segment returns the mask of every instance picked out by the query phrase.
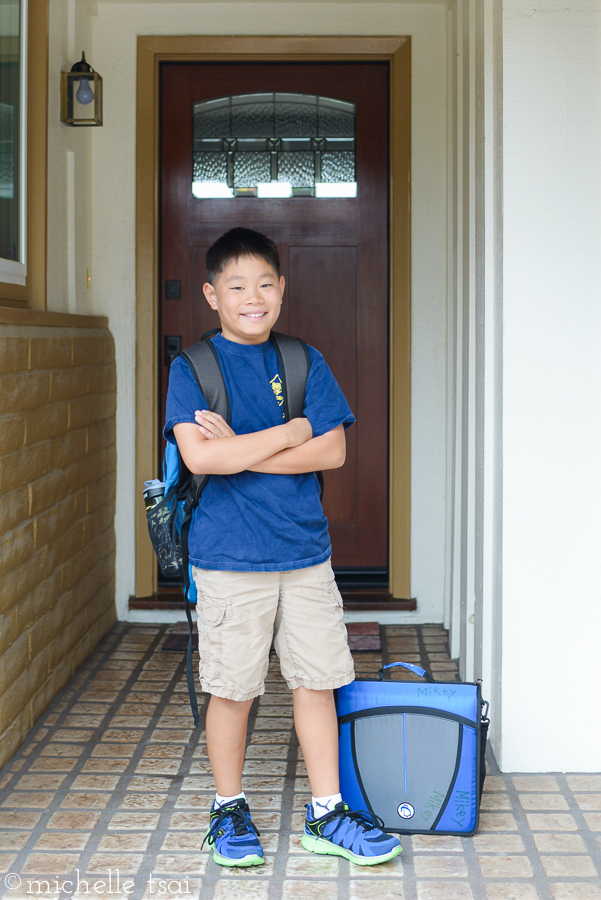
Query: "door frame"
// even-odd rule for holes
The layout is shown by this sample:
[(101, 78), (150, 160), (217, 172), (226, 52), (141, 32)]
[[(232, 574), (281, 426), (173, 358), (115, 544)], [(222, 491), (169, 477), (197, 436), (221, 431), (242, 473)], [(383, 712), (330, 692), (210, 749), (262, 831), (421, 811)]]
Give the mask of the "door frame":
[(157, 573), (153, 550), (149, 541), (142, 492), (144, 479), (156, 476), (158, 445), (159, 281), (159, 112), (160, 64), (164, 62), (273, 61), (388, 61), (390, 68), (390, 153), (389, 266), (390, 303), (389, 550), (389, 589), (395, 599), (410, 599), (411, 453), (411, 212), (410, 200), (411, 127), (411, 41), (409, 37), (382, 37), (139, 36), (137, 40), (136, 159), (136, 364), (135, 597), (148, 598), (157, 592)]

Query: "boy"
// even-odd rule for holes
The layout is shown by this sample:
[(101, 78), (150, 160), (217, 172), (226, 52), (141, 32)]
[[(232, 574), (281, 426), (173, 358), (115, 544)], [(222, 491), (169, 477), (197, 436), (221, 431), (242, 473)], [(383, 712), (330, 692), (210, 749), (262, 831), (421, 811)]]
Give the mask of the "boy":
[(220, 416), (210, 411), (186, 362), (180, 357), (172, 363), (166, 411), (165, 438), (176, 443), (191, 472), (212, 474), (190, 528), (189, 549), (198, 596), (198, 622), (201, 686), (211, 695), (206, 718), (207, 749), (217, 789), (207, 836), (217, 863), (228, 866), (262, 865), (263, 852), (241, 784), (248, 714), (254, 697), (263, 694), (272, 637), (284, 677), (293, 693), (294, 722), (312, 790), (302, 842), (306, 850), (343, 856), (359, 864), (381, 863), (401, 853), (399, 840), (383, 833), (367, 813), (350, 812), (339, 793), (337, 720), (332, 690), (353, 681), (354, 673), (343, 620), (342, 603), (329, 561), (331, 549), (315, 471), (340, 467), (345, 459), (344, 429), (356, 421), (321, 354), (309, 346), (311, 364), (306, 387), (304, 417), (285, 422), (278, 360), (269, 335), (280, 313), (284, 288), (276, 245), (261, 233), (238, 227), (224, 234), (207, 252), (208, 281), (203, 287), (205, 298), (220, 317), (221, 333), (211, 339), (219, 357), (231, 402), (231, 429)]

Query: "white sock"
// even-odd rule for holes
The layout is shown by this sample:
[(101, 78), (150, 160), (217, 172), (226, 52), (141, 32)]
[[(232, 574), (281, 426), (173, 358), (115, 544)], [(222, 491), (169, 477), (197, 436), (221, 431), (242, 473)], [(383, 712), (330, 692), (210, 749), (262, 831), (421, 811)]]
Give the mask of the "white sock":
[(246, 796), (244, 792), (238, 794), (233, 796), (222, 796), (216, 793), (215, 798), (215, 805), (219, 807), (230, 803), (239, 799), (246, 800)]
[(318, 818), (333, 810), (337, 803), (341, 802), (342, 798), (340, 793), (334, 795), (330, 795), (323, 797), (312, 797), (312, 808), (314, 817)]

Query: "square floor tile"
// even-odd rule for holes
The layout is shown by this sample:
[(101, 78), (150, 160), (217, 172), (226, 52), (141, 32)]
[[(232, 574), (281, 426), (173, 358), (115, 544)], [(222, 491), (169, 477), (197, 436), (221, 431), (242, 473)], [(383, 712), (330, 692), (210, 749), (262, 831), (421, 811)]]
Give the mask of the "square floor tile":
[(71, 812), (63, 811), (57, 811), (51, 815), (46, 827), (50, 829), (56, 829), (83, 830), (90, 831), (95, 828), (101, 814), (100, 812), (86, 811), (75, 811)]
[(601, 793), (584, 793), (580, 794), (574, 794), (574, 797), (580, 809), (588, 811), (597, 811), (601, 810)]
[(513, 815), (508, 813), (484, 813), (480, 815), (479, 824), (479, 832), (487, 831), (488, 832), (498, 832), (517, 831), (518, 827), (517, 823)]
[(573, 817), (568, 814), (557, 814), (527, 813), (526, 818), (531, 831), (578, 831), (578, 827)]
[(75, 743), (87, 743), (92, 740), (93, 730), (87, 729), (73, 729), (61, 728), (53, 731), (52, 740), (56, 742)]
[(551, 775), (515, 775), (511, 777), (517, 792), (544, 792), (559, 791), (559, 787), (556, 778)]
[(70, 757), (77, 758), (84, 752), (86, 748), (79, 744), (58, 743), (50, 742), (43, 747), (40, 752), (40, 757)]
[(87, 791), (113, 791), (116, 789), (120, 776), (84, 774), (86, 775), (78, 775), (73, 781), (70, 787), (71, 790), (76, 791), (82, 790)]
[(349, 896), (350, 900), (405, 900), (404, 885), (400, 882), (381, 881), (374, 878), (368, 882), (351, 881), (349, 891)]
[[(176, 812), (172, 814), (169, 823), (170, 830), (200, 831), (208, 829), (209, 819), (209, 810), (204, 811), (184, 812)], [(253, 815), (253, 821), (260, 828), (257, 822), (257, 817)]]
[(142, 737), (143, 732), (134, 730), (110, 728), (104, 731), (101, 736), (101, 742), (112, 743), (139, 743)]
[(8, 873), (13, 867), (18, 855), (9, 853), (0, 853), (0, 873)]
[(156, 858), (153, 869), (158, 875), (165, 874), (180, 875), (191, 874), (205, 874), (207, 863), (207, 856), (196, 851), (196, 853), (159, 853)]
[(586, 847), (582, 838), (580, 835), (562, 833), (558, 834), (540, 833), (535, 833), (533, 836), (538, 853), (586, 853)]
[(178, 775), (180, 769), (181, 761), (179, 758), (175, 759), (144, 758), (139, 761), (135, 770), (136, 774), (145, 775), (169, 775), (173, 776)]
[(590, 813), (584, 812), (583, 816), (590, 830), (596, 832), (601, 831), (601, 813)]
[[(330, 882), (306, 882), (291, 880), (284, 880), (282, 888), (282, 900), (337, 900), (338, 893), (337, 884)], [(216, 892), (213, 900), (238, 900), (238, 898), (233, 896), (223, 894), (218, 897)], [(268, 895), (260, 895), (261, 900)]]
[(321, 856), (307, 854), (303, 856), (291, 856), (288, 860), (286, 866), (286, 878), (303, 877), (338, 877), (339, 873), (339, 859), (327, 856), (323, 857)]
[(550, 793), (522, 793), (518, 795), (522, 808), (526, 810), (568, 810), (569, 806), (565, 798), (559, 793), (554, 794)]
[(466, 883), (428, 882), (418, 882), (416, 886), (417, 890), (417, 900), (472, 900), (473, 896), (470, 886)]
[(149, 794), (142, 793), (138, 794), (126, 794), (123, 798), (119, 806), (120, 809), (142, 810), (149, 809), (161, 809), (164, 805), (167, 799), (167, 794)]
[(473, 845), (478, 853), (502, 853), (506, 854), (521, 853), (525, 853), (525, 849), (522, 838), (516, 834), (502, 834), (492, 833), (490, 834), (477, 834), (472, 839)]
[(47, 851), (83, 851), (86, 847), (91, 836), (90, 832), (59, 832), (47, 831), (39, 837), (33, 849), (38, 851), (42, 850)]
[(82, 773), (109, 773), (111, 772), (124, 773), (130, 763), (130, 759), (109, 758), (111, 759), (97, 758), (87, 760), (82, 768)]
[(32, 762), (29, 768), (29, 772), (70, 772), (78, 762), (77, 758), (57, 757), (47, 757), (41, 756)]
[(165, 836), (161, 845), (160, 850), (164, 852), (175, 853), (181, 852), (184, 849), (191, 852), (199, 852), (208, 853), (213, 851), (206, 842), (202, 848), (201, 847), (206, 831), (206, 827), (203, 831), (200, 830), (188, 832), (185, 837), (179, 832), (168, 832)]
[(148, 759), (179, 759), (183, 757), (186, 749), (184, 745), (174, 745), (154, 744), (146, 747), (143, 753), (143, 758)]
[(590, 857), (588, 856), (541, 856), (541, 861), (546, 874), (549, 878), (566, 877), (596, 877), (598, 873)]
[(553, 900), (601, 900), (601, 888), (598, 884), (584, 883), (551, 883), (549, 887)]
[(510, 810), (512, 807), (510, 798), (505, 792), (490, 792), (488, 793), (483, 793), (480, 807), (482, 811)]
[(101, 742), (93, 748), (91, 756), (101, 758), (110, 758), (114, 757), (118, 758), (127, 757), (131, 757), (137, 750), (139, 745), (135, 743), (117, 742), (119, 743), (107, 743)]
[(45, 809), (49, 807), (54, 799), (55, 794), (47, 792), (35, 792), (15, 792), (10, 794), (2, 804), (2, 807), (22, 809)]
[(528, 878), (533, 877), (533, 872), (529, 859), (525, 856), (514, 855), (512, 856), (478, 856), (478, 864), (484, 878)]
[[(230, 877), (217, 882), (213, 896), (213, 900), (267, 900), (269, 893), (269, 883), (265, 881), (261, 882), (257, 881), (241, 880), (233, 881)], [(295, 900), (306, 900), (300, 896)], [(327, 896), (325, 900), (331, 900)]]
[(4, 832), (0, 832), (0, 851), (22, 850), (31, 836), (32, 832), (30, 831), (6, 831)]
[(157, 828), (160, 818), (160, 814), (154, 813), (129, 812), (127, 813), (115, 813), (112, 817), (108, 825), (108, 830), (136, 830), (149, 829), (154, 830)]
[(30, 853), (22, 867), (21, 874), (59, 875), (68, 874), (77, 866), (81, 855), (69, 853)]
[(539, 900), (539, 894), (534, 885), (521, 883), (506, 883), (487, 883), (485, 886), (487, 900)]
[(569, 787), (572, 791), (594, 791), (601, 792), (601, 775), (579, 774), (573, 775), (566, 775), (566, 780)]
[(60, 804), (61, 808), (72, 809), (105, 809), (111, 798), (111, 794), (91, 793), (81, 792), (83, 793), (68, 793), (64, 799)]
[(464, 857), (457, 855), (449, 856), (428, 856), (416, 855), (413, 860), (416, 877), (423, 878), (467, 877), (468, 872)]
[(104, 834), (97, 847), (98, 851), (115, 852), (125, 852), (146, 851), (151, 837), (150, 833), (138, 832), (133, 833), (115, 834)]
[(141, 791), (145, 792), (164, 791), (168, 791), (172, 784), (172, 779), (164, 777), (156, 777), (138, 776), (134, 775), (128, 782), (127, 787), (128, 791)]
[(411, 837), (412, 848), (414, 852), (434, 851), (439, 852), (463, 852), (463, 848), (462, 839), (457, 836), (433, 835), (415, 835)]
[(117, 870), (121, 876), (136, 874), (143, 862), (144, 856), (140, 854), (128, 853), (106, 853), (98, 852), (93, 854), (86, 867), (86, 874), (99, 874), (104, 875), (108, 874), (108, 870)]
[(18, 811), (13, 812), (9, 811), (0, 810), (0, 828), (19, 829), (26, 829), (35, 828), (41, 817), (41, 813)]
[(502, 776), (493, 776), (487, 774), (485, 779), (483, 791), (488, 792), (506, 791), (506, 786)]

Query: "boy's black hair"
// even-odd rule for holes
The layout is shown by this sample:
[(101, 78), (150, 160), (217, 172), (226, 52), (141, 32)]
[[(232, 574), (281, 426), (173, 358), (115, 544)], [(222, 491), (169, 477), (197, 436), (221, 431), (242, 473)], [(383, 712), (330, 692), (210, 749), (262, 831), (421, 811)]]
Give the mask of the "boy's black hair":
[(214, 280), (224, 269), (230, 261), (237, 260), (242, 257), (257, 257), (266, 261), (280, 277), (280, 260), (276, 244), (271, 239), (259, 232), (245, 227), (237, 227), (228, 231), (216, 240), (206, 253), (206, 260), (207, 276), (210, 283), (214, 285)]

